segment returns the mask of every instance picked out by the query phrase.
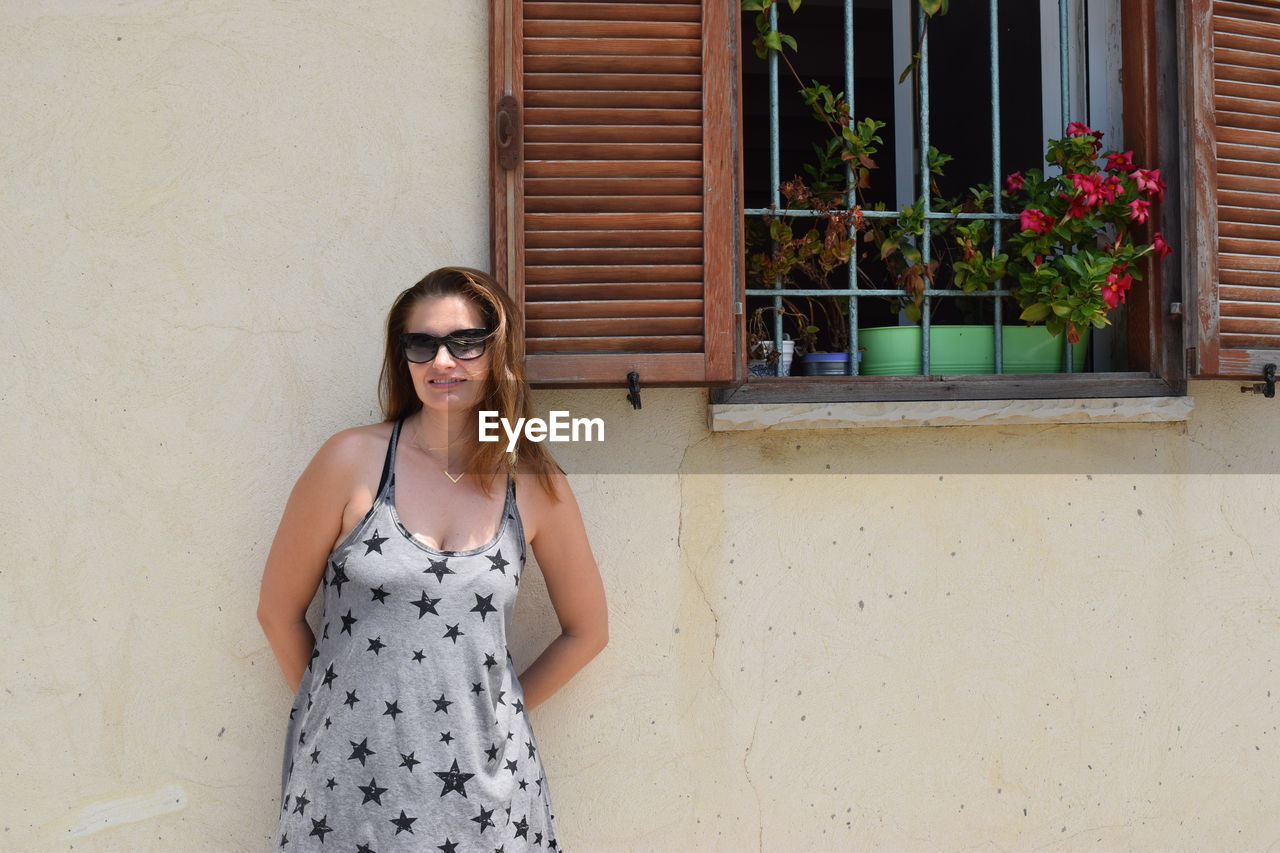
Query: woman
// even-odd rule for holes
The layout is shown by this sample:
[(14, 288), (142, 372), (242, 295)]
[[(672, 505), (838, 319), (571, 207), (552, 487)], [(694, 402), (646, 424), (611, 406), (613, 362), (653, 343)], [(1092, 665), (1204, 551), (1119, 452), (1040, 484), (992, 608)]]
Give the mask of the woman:
[[(295, 696), (286, 735), (282, 775), (282, 803), (274, 849), (494, 851), (559, 850), (549, 788), (527, 716), (606, 646), (607, 616), (603, 587), (575, 501), (563, 473), (540, 443), (523, 442), (508, 455), (505, 442), (478, 441), (478, 411), (496, 411), (511, 423), (532, 413), (513, 305), (504, 290), (480, 271), (452, 266), (431, 273), (397, 298), (389, 314), (380, 395), (385, 422), (340, 431), (322, 446), (292, 491), (265, 567), (257, 615)], [(563, 631), (519, 677), (507, 649), (513, 607), (524, 564), (526, 539), (533, 548)], [(323, 629), (317, 641), (304, 616), (320, 583), (324, 583)]]

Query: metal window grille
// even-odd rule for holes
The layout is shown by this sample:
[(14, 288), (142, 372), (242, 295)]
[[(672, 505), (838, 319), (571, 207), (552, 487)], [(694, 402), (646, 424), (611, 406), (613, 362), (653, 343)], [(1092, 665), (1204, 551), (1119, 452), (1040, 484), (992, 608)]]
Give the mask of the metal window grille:
[[(949, 213), (930, 210), (928, 155), (930, 130), (928, 66), (929, 58), (928, 32), (922, 7), (914, 0), (920, 62), (917, 70), (919, 113), (915, 130), (920, 141), (917, 182), (925, 206), (924, 231), (920, 248), (925, 266), (930, 262), (931, 220), (978, 219), (991, 222), (995, 253), (1002, 249), (1001, 222), (1019, 219), (1017, 214), (1003, 211), (1000, 189), (1003, 182), (1001, 163), (1000, 65), (998, 0), (989, 0), (990, 77), (992, 108), (991, 147), (992, 211), (976, 213)], [(773, 296), (773, 344), (775, 352), (781, 353), (783, 336), (782, 304), (784, 296), (834, 297), (848, 300), (848, 375), (858, 375), (858, 297), (906, 296), (906, 290), (862, 288), (857, 283), (857, 254), (855, 250), (848, 263), (848, 288), (782, 289), (781, 280), (776, 280), (774, 289), (746, 288), (746, 296)], [(778, 55), (771, 50), (768, 57), (770, 140), (770, 208), (744, 208), (744, 215), (821, 216), (817, 211), (782, 210), (780, 194), (780, 135)], [(995, 373), (1003, 373), (1001, 296), (1011, 295), (1011, 291), (998, 286), (988, 290), (970, 292), (947, 288), (937, 289), (927, 286), (923, 292), (921, 324), (922, 373), (930, 374), (930, 298), (936, 296), (994, 299), (994, 327)], [(1059, 89), (1061, 101), (1061, 127), (1065, 127), (1072, 113), (1071, 94), (1071, 60), (1069, 46), (1070, 0), (1057, 0)], [(844, 45), (844, 85), (851, 116), (856, 120), (854, 97), (854, 0), (843, 0)], [(862, 210), (863, 218), (897, 218), (901, 210)], [(1073, 371), (1073, 346), (1063, 335), (1066, 372)], [(770, 27), (778, 29), (778, 4), (770, 8)], [(856, 205), (851, 179), (848, 206)], [(774, 375), (782, 375), (783, 362), (779, 357)], [(852, 178), (847, 167), (846, 180)]]

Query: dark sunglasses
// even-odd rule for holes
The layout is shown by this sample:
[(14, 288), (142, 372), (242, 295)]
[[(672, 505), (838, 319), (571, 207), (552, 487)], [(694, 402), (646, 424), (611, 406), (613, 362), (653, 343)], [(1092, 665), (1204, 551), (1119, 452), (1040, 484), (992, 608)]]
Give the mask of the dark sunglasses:
[(488, 340), (493, 332), (482, 328), (456, 330), (444, 336), (439, 337), (423, 333), (401, 333), (400, 338), (401, 346), (408, 361), (415, 363), (427, 363), (433, 361), (438, 353), (439, 347), (443, 344), (455, 359), (470, 360), (477, 358), (484, 354)]

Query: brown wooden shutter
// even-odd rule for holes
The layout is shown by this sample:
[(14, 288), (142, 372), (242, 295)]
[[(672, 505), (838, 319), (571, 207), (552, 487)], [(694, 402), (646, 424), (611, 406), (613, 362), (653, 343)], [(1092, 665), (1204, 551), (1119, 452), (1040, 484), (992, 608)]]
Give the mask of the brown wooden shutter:
[(1188, 71), (1189, 162), (1185, 214), (1188, 235), (1187, 278), (1196, 288), (1196, 310), (1189, 316), (1191, 339), (1196, 348), (1192, 376), (1259, 379), (1266, 362), (1280, 363), (1280, 0), (1233, 2), (1222, 0), (1193, 0), (1188, 5), (1185, 58)]
[(523, 307), (528, 377), (534, 384), (625, 384), (628, 371), (638, 371), (641, 385), (727, 382), (734, 378), (734, 301), (741, 261), (737, 110), (737, 3), (720, 0), (635, 0), (626, 2), (491, 0), (491, 50), (494, 154), (492, 160), (493, 271)]

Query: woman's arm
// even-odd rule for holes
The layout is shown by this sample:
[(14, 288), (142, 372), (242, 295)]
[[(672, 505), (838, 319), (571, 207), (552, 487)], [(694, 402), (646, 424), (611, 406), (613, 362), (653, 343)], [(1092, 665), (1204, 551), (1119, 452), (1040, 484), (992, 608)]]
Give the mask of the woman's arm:
[(262, 578), (257, 616), (290, 688), (296, 693), (310, 659), (316, 639), (305, 619), (306, 611), (324, 574), (326, 559), (340, 531), (353, 471), (359, 462), (360, 437), (350, 429), (332, 437), (322, 446), (294, 486), (269, 553)]
[(520, 676), (526, 709), (532, 709), (551, 696), (605, 647), (608, 641), (608, 615), (603, 584), (590, 547), (579, 508), (564, 475), (556, 470), (552, 476), (560, 501), (554, 502), (535, 484), (534, 491), (538, 493), (536, 529), (531, 544), (545, 580), (549, 596), (563, 631)]

